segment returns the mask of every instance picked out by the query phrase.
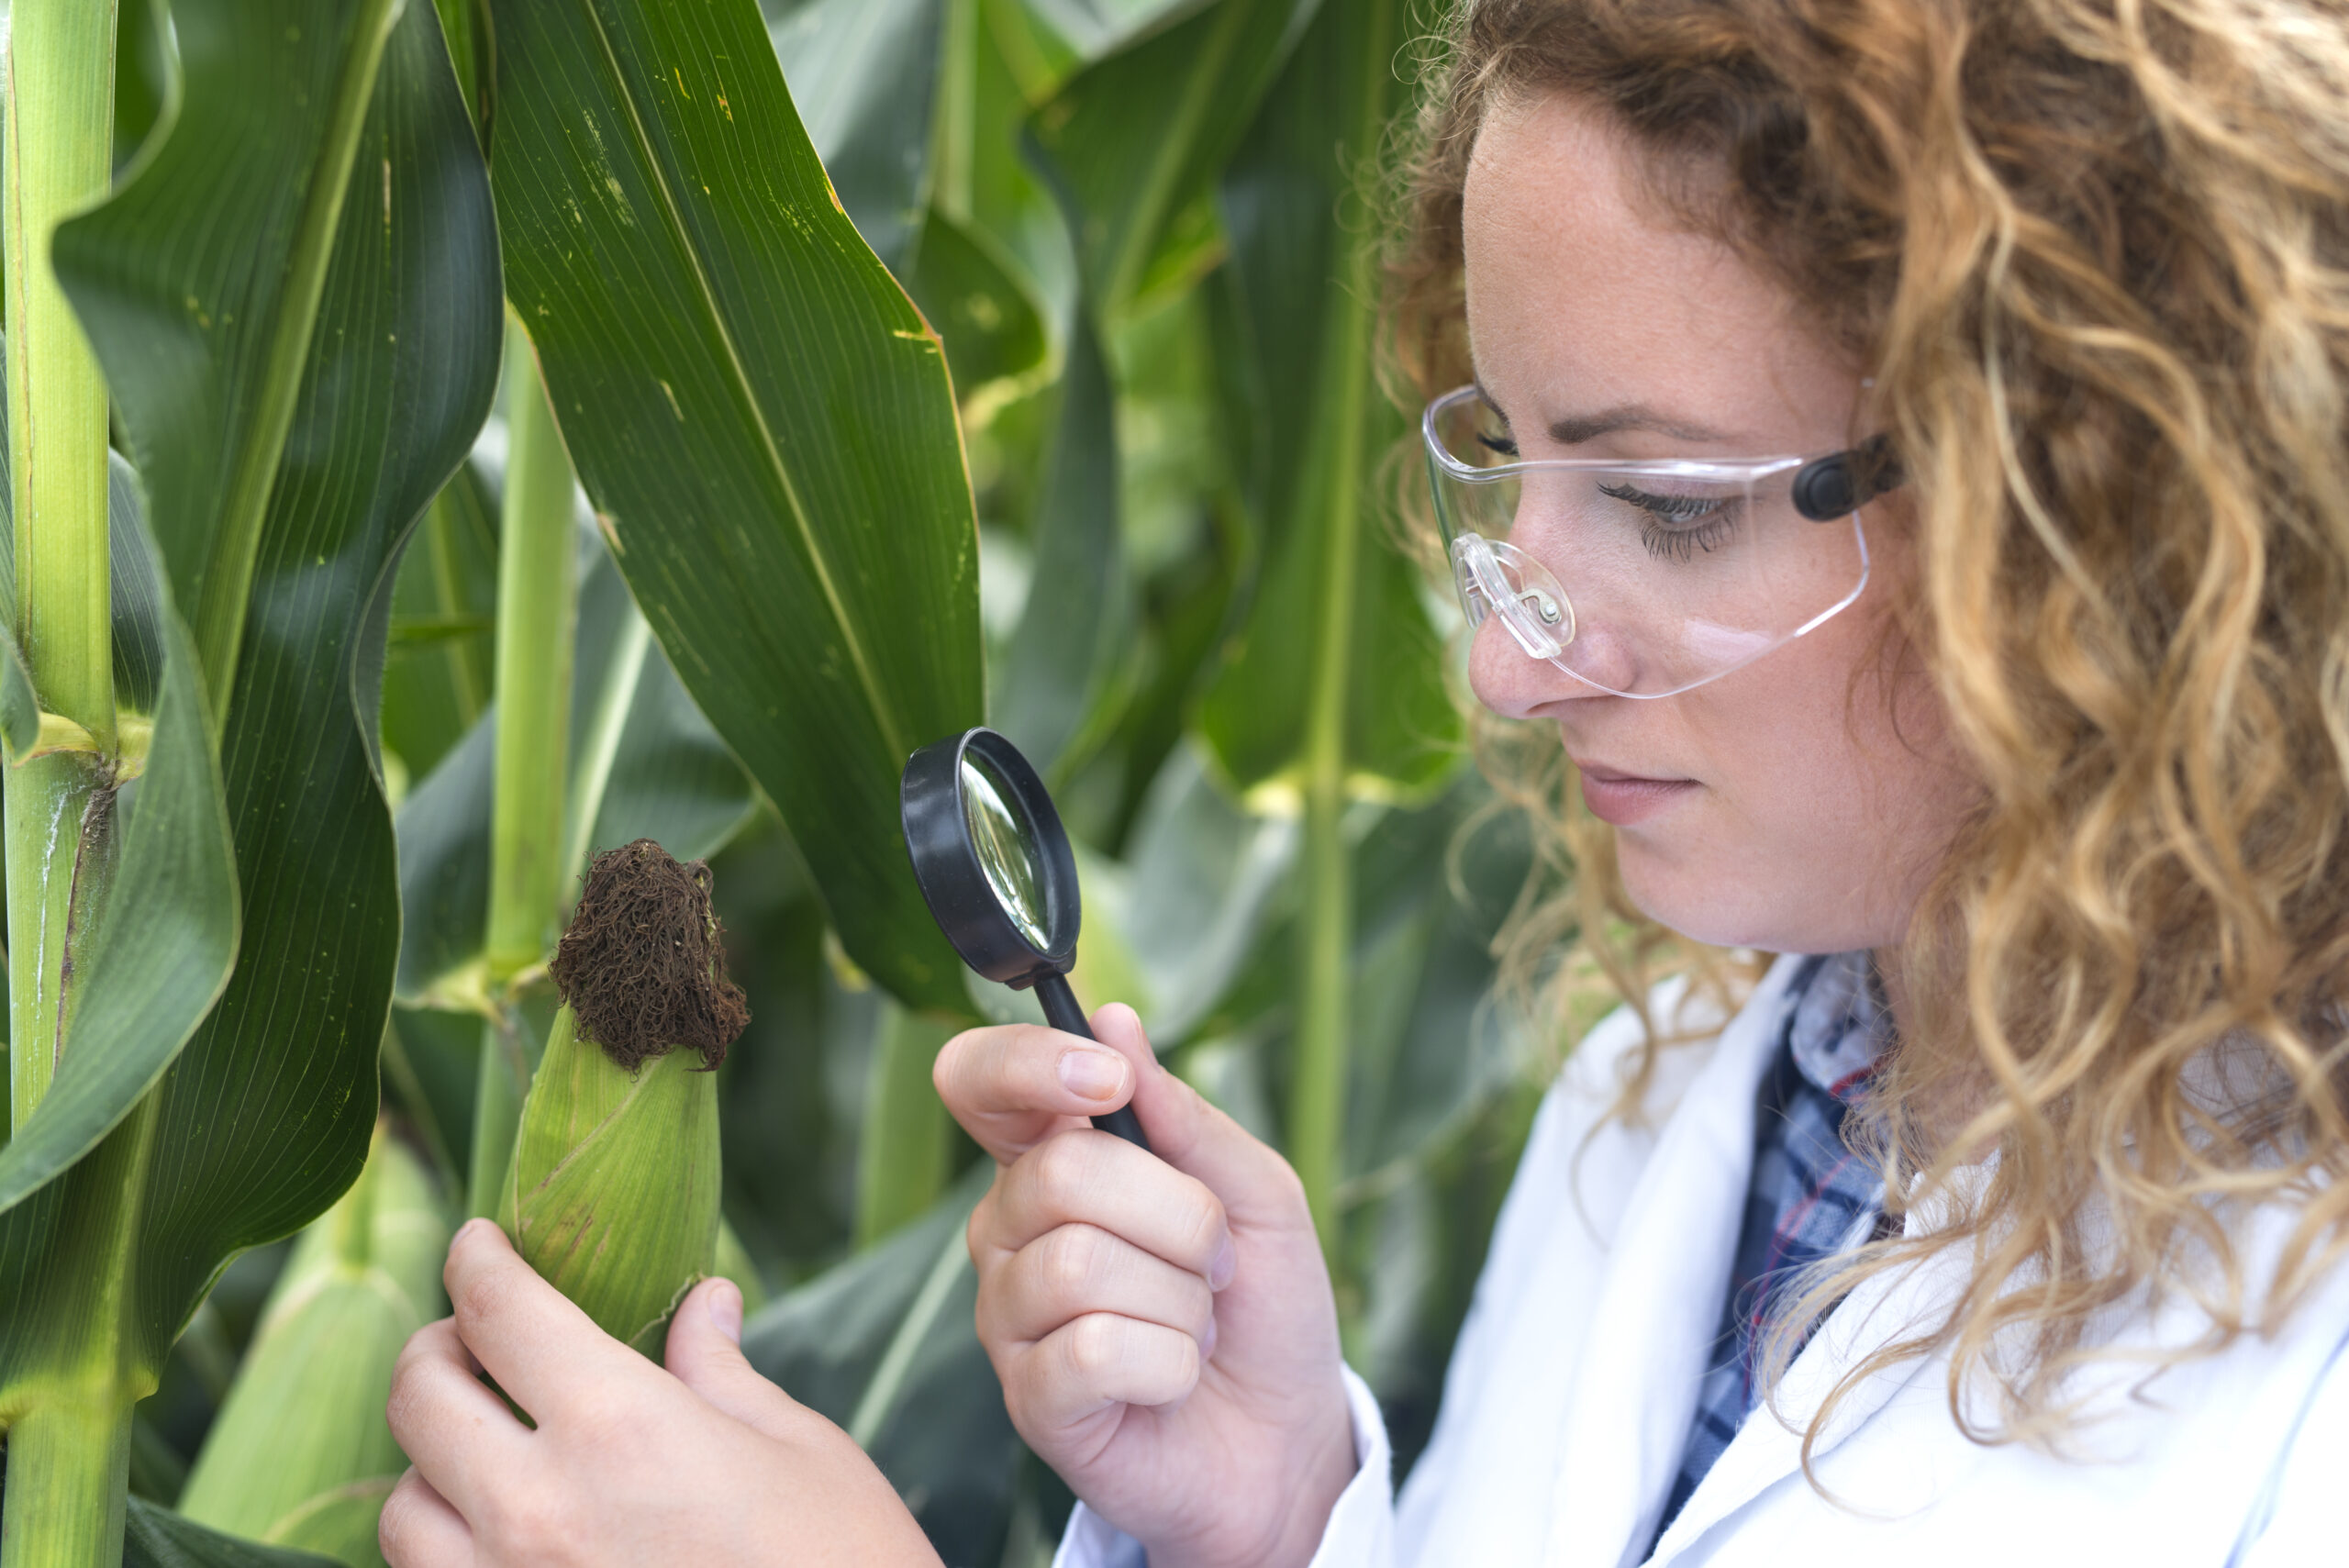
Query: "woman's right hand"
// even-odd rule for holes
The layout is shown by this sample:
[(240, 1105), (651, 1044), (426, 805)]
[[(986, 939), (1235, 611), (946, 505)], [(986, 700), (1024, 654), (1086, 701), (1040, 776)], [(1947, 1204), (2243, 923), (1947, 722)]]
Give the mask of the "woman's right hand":
[[(998, 1162), (996, 1181), (969, 1220), (968, 1241), (980, 1280), (976, 1321), (1020, 1435), (1097, 1514), (1143, 1542), (1154, 1568), (1230, 1563), (1307, 1564), (1356, 1464), (1331, 1289), (1299, 1181), (1285, 1161), (1157, 1063), (1132, 1009), (1113, 1004), (1093, 1016), (1099, 1044), (1029, 1024), (972, 1029), (947, 1042), (935, 1065), (936, 1086), (960, 1124)], [(1085, 1118), (1130, 1102), (1153, 1147), (1151, 1153), (1089, 1127)]]

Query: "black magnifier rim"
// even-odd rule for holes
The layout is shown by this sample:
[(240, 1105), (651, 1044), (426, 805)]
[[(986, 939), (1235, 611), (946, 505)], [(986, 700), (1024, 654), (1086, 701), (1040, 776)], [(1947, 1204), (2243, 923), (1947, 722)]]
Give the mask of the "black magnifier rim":
[[(1073, 850), (1044, 783), (1010, 740), (981, 726), (923, 746), (909, 758), (901, 778), (901, 822), (915, 878), (936, 921), (968, 967), (988, 980), (1023, 988), (1047, 973), (1066, 973), (1074, 963), (1082, 908)], [(1036, 834), (1051, 946), (1040, 950), (1026, 938), (997, 899), (970, 838), (963, 798), (963, 762), (970, 751), (985, 759), (1016, 798), (1010, 803), (1024, 815)]]

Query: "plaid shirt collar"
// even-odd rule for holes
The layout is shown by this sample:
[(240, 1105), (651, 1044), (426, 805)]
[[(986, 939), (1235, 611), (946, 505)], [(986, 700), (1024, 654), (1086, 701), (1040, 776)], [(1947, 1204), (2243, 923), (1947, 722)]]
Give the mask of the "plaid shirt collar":
[(1656, 1532), (1659, 1538), (1758, 1402), (1756, 1362), (1763, 1335), (1787, 1303), (1786, 1286), (1810, 1265), (1863, 1243), (1882, 1210), (1882, 1184), (1874, 1163), (1851, 1151), (1842, 1139), (1844, 1115), (1865, 1095), (1875, 1067), (1892, 1038), (1891, 1021), (1865, 951), (1812, 958), (1788, 985), (1781, 1046), (1757, 1093), (1753, 1160), (1745, 1212), (1714, 1352), (1702, 1380), (1681, 1468)]
[(1794, 1003), (1784, 1042), (1803, 1079), (1846, 1106), (1859, 1098), (1891, 1035), (1890, 1022), (1866, 952), (1849, 952), (1813, 960), (1795, 979), (1789, 992)]

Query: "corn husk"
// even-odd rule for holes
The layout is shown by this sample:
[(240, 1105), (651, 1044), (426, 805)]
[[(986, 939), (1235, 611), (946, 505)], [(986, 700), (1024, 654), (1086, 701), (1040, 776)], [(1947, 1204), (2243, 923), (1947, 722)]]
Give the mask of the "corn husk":
[(746, 1314), (754, 1313), (767, 1304), (769, 1294), (762, 1274), (747, 1248), (729, 1222), (721, 1218), (712, 1273), (735, 1284), (743, 1296)]
[(256, 1333), (181, 1494), (179, 1510), (200, 1523), (272, 1544), (307, 1549), (362, 1568), (381, 1568), (375, 1525), (384, 1499), (407, 1463), (384, 1418), (394, 1362), (410, 1334), (441, 1311), (440, 1271), (451, 1229), (421, 1163), (379, 1127), (364, 1169), (351, 1190), (301, 1235), (266, 1305)]
[(597, 1046), (579, 1039), (573, 1009), (560, 1008), (526, 1101), (498, 1217), (521, 1255), (609, 1333), (659, 1360), (670, 1311), (687, 1287), (715, 1271), (719, 1218), (720, 1157), (716, 1080), (690, 1052), (674, 1052), (647, 1060), (632, 1072), (611, 1062)]

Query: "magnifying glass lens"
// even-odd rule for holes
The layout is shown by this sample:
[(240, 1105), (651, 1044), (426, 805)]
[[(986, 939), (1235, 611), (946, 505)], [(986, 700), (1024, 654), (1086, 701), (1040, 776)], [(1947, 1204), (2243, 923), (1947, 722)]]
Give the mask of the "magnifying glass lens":
[(1051, 949), (1042, 871), (1030, 826), (1015, 804), (1018, 794), (982, 754), (967, 750), (961, 762), (964, 814), (970, 839), (986, 879), (1001, 907), (1039, 952)]

